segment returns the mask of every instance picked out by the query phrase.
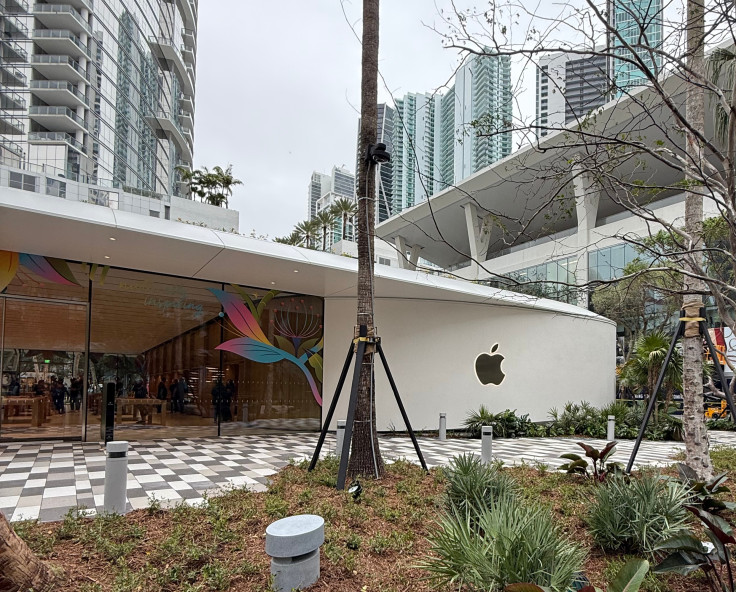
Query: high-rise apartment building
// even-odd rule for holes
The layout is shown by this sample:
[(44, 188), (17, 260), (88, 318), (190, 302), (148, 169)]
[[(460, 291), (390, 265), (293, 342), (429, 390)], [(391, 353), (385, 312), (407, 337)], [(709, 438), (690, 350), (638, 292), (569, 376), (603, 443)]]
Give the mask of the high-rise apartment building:
[(604, 105), (610, 97), (609, 81), (607, 73), (607, 57), (596, 53), (582, 54), (555, 52), (540, 57), (537, 69), (536, 92), (536, 135), (541, 138), (564, 125), (583, 118), (592, 111)]
[(394, 123), (392, 166), (393, 215), (425, 200), (439, 189), (440, 143), (440, 129), (441, 97), (435, 94), (409, 93), (395, 100), (396, 113)]
[(164, 198), (184, 194), (177, 167), (192, 167), (193, 155), (194, 107), (196, 54), (197, 0), (94, 0), (36, 1), (30, 5), (24, 0), (6, 0), (0, 4), (3, 35), (0, 57), (0, 155), (3, 164), (46, 174), (46, 193), (68, 180), (102, 188), (116, 188), (132, 194)]
[(659, 72), (662, 63), (661, 56), (652, 54), (648, 48), (660, 48), (663, 40), (662, 0), (606, 0), (610, 24), (627, 44), (633, 48), (633, 53), (615, 35), (609, 34), (609, 45), (618, 57), (614, 58), (611, 65), (611, 76), (617, 88), (624, 90), (629, 87), (646, 84), (647, 80), (641, 68), (635, 63), (631, 63), (635, 55), (650, 71)]
[(334, 166), (330, 175), (317, 172), (313, 172), (308, 188), (308, 202), (307, 217), (311, 220), (319, 210), (318, 205), (318, 201), (324, 196), (331, 193), (335, 199), (341, 198), (355, 199), (355, 175), (345, 168)]
[(475, 56), (467, 60), (457, 71), (454, 84), (442, 99), (440, 107), (441, 119), (439, 126), (441, 130), (439, 167), (441, 184), (436, 190), (455, 184), (494, 162), (509, 155), (512, 149), (512, 135), (511, 131), (512, 107), (510, 56)]

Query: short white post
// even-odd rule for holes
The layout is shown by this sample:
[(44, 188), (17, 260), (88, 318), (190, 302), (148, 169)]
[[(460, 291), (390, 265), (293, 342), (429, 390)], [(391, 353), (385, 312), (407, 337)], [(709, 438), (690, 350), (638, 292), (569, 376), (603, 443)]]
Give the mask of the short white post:
[(107, 455), (105, 469), (104, 496), (103, 508), (106, 513), (124, 514), (126, 510), (128, 457), (127, 456), (129, 443), (126, 441), (111, 441), (106, 444)]
[(439, 441), (446, 441), (446, 413), (439, 413)]
[(481, 453), (481, 459), (484, 464), (490, 464), (492, 461), (492, 453), (493, 431), (493, 425), (486, 426), (482, 426), (481, 438), (482, 442)]
[(336, 457), (340, 458), (343, 446), (345, 433), (346, 424), (346, 420), (337, 420), (336, 443)]
[(611, 441), (615, 440), (615, 415), (608, 415), (607, 422), (607, 441)]

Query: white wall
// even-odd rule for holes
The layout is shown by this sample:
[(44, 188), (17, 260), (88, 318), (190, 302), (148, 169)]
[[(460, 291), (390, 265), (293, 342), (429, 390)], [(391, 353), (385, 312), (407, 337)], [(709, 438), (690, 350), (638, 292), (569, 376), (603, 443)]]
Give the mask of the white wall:
[(196, 224), (204, 223), (209, 228), (216, 230), (239, 230), (239, 215), (238, 211), (208, 204), (192, 200), (171, 196), (171, 206), (170, 219), (175, 221), (179, 220)]
[[(565, 402), (586, 400), (598, 406), (613, 401), (615, 390), (615, 326), (609, 321), (576, 317), (510, 306), (456, 303), (428, 300), (376, 299), (376, 322), (390, 366), (414, 429), (436, 429), (440, 412), (446, 412), (448, 428), (459, 428), (468, 413), (485, 403), (493, 412), (514, 409), (536, 421), (547, 420), (550, 407), (561, 407)], [(324, 399), (323, 416), (327, 412), (352, 338), (356, 315), (356, 300), (327, 298), (325, 302)], [(382, 367), (377, 364), (377, 427), (386, 431), (392, 423), (397, 429), (405, 429)], [(490, 351), (495, 342), (500, 344), (499, 350), (505, 357), (502, 367), (507, 376), (500, 386), (482, 386), (475, 376), (474, 365), (477, 354)], [(346, 416), (350, 381), (349, 375), (332, 423)]]

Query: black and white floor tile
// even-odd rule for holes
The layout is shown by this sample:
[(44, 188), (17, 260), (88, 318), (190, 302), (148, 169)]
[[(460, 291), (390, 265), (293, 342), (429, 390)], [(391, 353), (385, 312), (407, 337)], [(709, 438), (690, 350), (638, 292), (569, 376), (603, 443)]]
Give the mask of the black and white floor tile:
[[(311, 458), (318, 437), (317, 433), (296, 433), (286, 435), (246, 436), (225, 436), (218, 438), (186, 438), (131, 442), (128, 458), (127, 496), (129, 509), (146, 508), (154, 498), (165, 504), (195, 504), (204, 502), (203, 496), (234, 487), (247, 487), (254, 490), (265, 490), (269, 477), (290, 462)], [(98, 443), (0, 443), (0, 510), (11, 521), (34, 519), (45, 521), (59, 520), (71, 508), (84, 506), (90, 515), (102, 510), (103, 505), (105, 453)], [(507, 464), (545, 464), (551, 469), (560, 465), (560, 454), (577, 450), (574, 439), (550, 438), (524, 438), (493, 441), (493, 456)], [(418, 442), (429, 467), (446, 464), (451, 457), (464, 452), (480, 454), (480, 440), (448, 440), (444, 442), (422, 437)], [(682, 444), (670, 442), (644, 442), (637, 456), (637, 465), (659, 465), (672, 463), (671, 457), (683, 448)], [(402, 457), (417, 463), (416, 454), (410, 439), (397, 437), (380, 437), (382, 455), (389, 462)], [(711, 432), (712, 443), (736, 446), (736, 434), (729, 432)], [(621, 441), (613, 460), (626, 463), (633, 447), (633, 441)], [(334, 453), (335, 439), (328, 435), (322, 454)], [(602, 446), (604, 441), (590, 440), (591, 445)]]

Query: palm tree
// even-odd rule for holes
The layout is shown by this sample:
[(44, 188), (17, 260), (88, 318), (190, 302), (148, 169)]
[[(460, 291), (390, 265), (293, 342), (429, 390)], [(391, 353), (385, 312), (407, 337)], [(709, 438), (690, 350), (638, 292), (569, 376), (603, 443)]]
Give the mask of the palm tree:
[(283, 237), (278, 237), (274, 239), (274, 242), (285, 244), (293, 246), (299, 246), (301, 242), (300, 234), (294, 229), (290, 234)]
[(337, 217), (331, 210), (323, 210), (317, 213), (314, 219), (320, 226), (322, 233), (322, 250), (327, 251), (327, 237), (328, 231), (331, 231), (336, 221)]
[[(620, 381), (623, 386), (636, 389), (646, 388), (649, 397), (655, 395), (654, 391), (661, 368), (670, 344), (670, 337), (661, 332), (654, 332), (647, 334), (641, 335), (636, 341), (630, 358), (622, 368)], [(665, 373), (663, 386), (667, 394), (665, 406), (665, 411), (669, 406), (675, 391), (682, 389), (682, 353), (676, 348)]]
[(219, 206), (223, 201), (227, 209), (229, 203), (229, 199), (232, 195), (232, 187), (236, 185), (241, 185), (243, 184), (241, 180), (234, 178), (232, 171), (232, 163), (224, 170), (219, 166), (215, 166), (213, 170), (214, 182), (218, 190), (217, 194), (221, 199)]
[(182, 180), (187, 183), (188, 195), (199, 197), (201, 201), (220, 207), (224, 204), (228, 207), (229, 198), (232, 194), (232, 186), (243, 184), (241, 180), (235, 178), (232, 174), (232, 164), (225, 169), (216, 165), (211, 172), (207, 167), (192, 170), (188, 168), (179, 166), (175, 169), (180, 173)]
[(342, 220), (342, 240), (346, 240), (347, 236), (347, 226), (348, 220), (354, 218), (357, 213), (357, 207), (354, 201), (346, 198), (340, 198), (334, 202), (330, 210), (334, 215)]
[(313, 241), (316, 240), (319, 235), (320, 225), (316, 220), (306, 220), (299, 223), (295, 227), (294, 232), (298, 235), (300, 243), (307, 248), (312, 248)]

